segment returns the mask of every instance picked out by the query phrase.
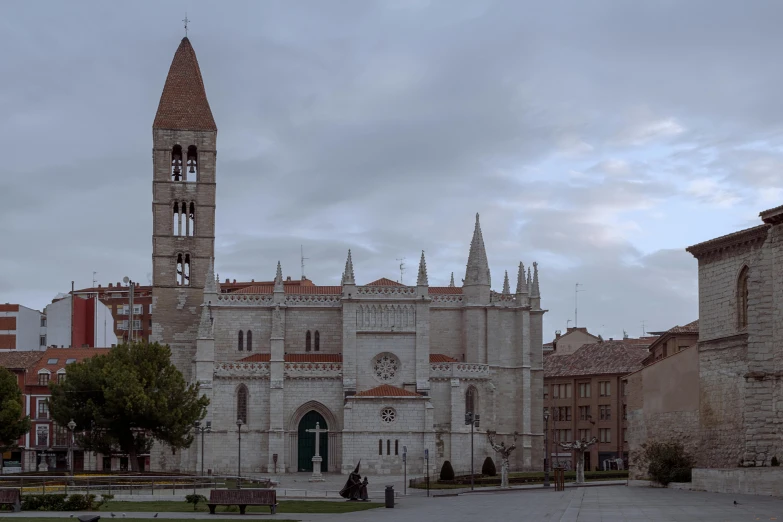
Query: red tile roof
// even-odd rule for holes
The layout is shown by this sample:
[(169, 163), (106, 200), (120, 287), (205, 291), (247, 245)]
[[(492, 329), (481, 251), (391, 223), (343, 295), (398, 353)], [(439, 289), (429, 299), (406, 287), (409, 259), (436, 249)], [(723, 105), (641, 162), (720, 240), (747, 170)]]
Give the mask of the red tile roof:
[(355, 395), (357, 397), (422, 397), (420, 394), (390, 385), (384, 384), (373, 388), (360, 392)]
[(683, 326), (676, 326), (666, 331), (666, 333), (679, 334), (699, 334), (699, 319)]
[(462, 294), (462, 287), (434, 287), (430, 286), (428, 290), (430, 295), (443, 295)]
[(217, 129), (207, 98), (203, 80), (195, 53), (189, 40), (186, 36), (181, 42), (173, 58), (161, 97), (153, 125), (154, 129), (200, 130), (216, 131)]
[[(284, 362), (328, 362), (337, 363), (342, 362), (342, 354), (330, 353), (307, 353), (303, 354), (284, 354)], [(267, 353), (259, 353), (241, 359), (240, 362), (269, 362), (270, 360), (271, 354)]]
[(763, 224), (729, 234), (687, 247), (685, 250), (697, 258), (701, 255), (742, 244), (749, 244), (764, 240), (766, 237), (769, 225)]
[[(38, 362), (34, 367), (32, 372), (28, 373), (27, 382), (28, 385), (36, 385), (38, 380), (37, 373), (43, 369), (49, 370), (54, 375), (59, 370), (67, 366), (66, 362), (70, 360), (75, 360), (72, 362), (80, 362), (91, 357), (98, 355), (106, 355), (111, 349), (109, 348), (48, 348), (42, 355)], [(57, 361), (50, 364), (48, 360), (56, 360)]]
[(633, 372), (642, 367), (642, 362), (648, 355), (647, 347), (636, 346), (620, 341), (607, 341), (584, 345), (571, 354), (565, 355), (547, 354), (544, 359), (544, 371), (545, 377), (568, 377), (594, 375), (625, 374)]
[(363, 286), (405, 286), (405, 285), (387, 278), (381, 278), (365, 285)]
[(431, 353), (430, 356), (430, 363), (444, 363), (459, 362), (458, 360), (443, 354)]
[(35, 352), (0, 352), (0, 367), (8, 369), (25, 369), (33, 367), (43, 355), (44, 352), (37, 351)]

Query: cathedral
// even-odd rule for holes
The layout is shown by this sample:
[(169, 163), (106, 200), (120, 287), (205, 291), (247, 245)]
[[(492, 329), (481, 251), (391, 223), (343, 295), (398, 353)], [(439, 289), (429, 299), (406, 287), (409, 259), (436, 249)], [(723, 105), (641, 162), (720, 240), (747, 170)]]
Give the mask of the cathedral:
[[(481, 420), (473, 428), (473, 462), (478, 471), (487, 455), (500, 464), (486, 434), (494, 431), (496, 441), (517, 446), (510, 459), (511, 470), (541, 470), (543, 458), (543, 420), (542, 315), (537, 264), (527, 270), (519, 263), (515, 292), (511, 291), (507, 272), (500, 293), (492, 290), (487, 255), (477, 214), (462, 284), (443, 287), (430, 286), (424, 252), (420, 259), (416, 285), (404, 285), (389, 279), (361, 282), (362, 260), (347, 253), (340, 286), (319, 286), (308, 280), (285, 279), (279, 262), (272, 282), (221, 285), (214, 271), (217, 130), (194, 49), (186, 36), (174, 55), (153, 124), (153, 313), (151, 340), (170, 345), (173, 361), (189, 382), (198, 382), (210, 401), (207, 416), (211, 431), (185, 451), (157, 448), (151, 458), (151, 470), (255, 474), (312, 473), (317, 451), (322, 472), (349, 473), (361, 459), (362, 473), (381, 474), (423, 473), (436, 474), (447, 459), (458, 473), (471, 470), (471, 425), (466, 423), (466, 414), (473, 413)], [(230, 172), (220, 182), (231, 183)]]

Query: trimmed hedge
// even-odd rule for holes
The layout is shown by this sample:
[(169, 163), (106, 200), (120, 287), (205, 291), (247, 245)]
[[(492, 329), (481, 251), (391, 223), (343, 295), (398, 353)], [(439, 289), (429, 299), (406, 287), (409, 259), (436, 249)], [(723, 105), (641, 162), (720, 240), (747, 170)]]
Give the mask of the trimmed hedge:
[(493, 477), (497, 475), (497, 472), (495, 464), (492, 458), (488, 456), (485, 460), (482, 466), (482, 470), (481, 471), (482, 475)]
[[(616, 470), (611, 472), (595, 472), (585, 471), (585, 480), (604, 479), (628, 479), (628, 470)], [(539, 483), (543, 482), (544, 473), (540, 473), (533, 476), (525, 476), (519, 477), (509, 476), (509, 484), (515, 484)], [(500, 485), (500, 477), (479, 476), (474, 478), (474, 484), (491, 485)], [(439, 480), (438, 484), (466, 485), (470, 483), (470, 475), (456, 476), (454, 480)], [(568, 471), (564, 473), (565, 480), (575, 480), (576, 476), (576, 471)]]
[(454, 480), (455, 474), (452, 466), (450, 461), (446, 460), (443, 465), (440, 472), (440, 481), (449, 481)]
[(77, 494), (68, 495), (62, 494), (44, 494), (40, 495), (23, 495), (21, 501), (23, 511), (88, 511), (98, 509), (103, 501), (96, 502), (96, 495), (90, 494), (85, 495)]

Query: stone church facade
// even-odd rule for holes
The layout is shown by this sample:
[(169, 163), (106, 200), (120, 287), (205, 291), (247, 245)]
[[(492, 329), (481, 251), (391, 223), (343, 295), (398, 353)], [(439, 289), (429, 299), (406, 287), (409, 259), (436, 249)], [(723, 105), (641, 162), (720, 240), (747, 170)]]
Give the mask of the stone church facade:
[(541, 469), (543, 453), (543, 418), (542, 319), (537, 264), (530, 270), (519, 263), (515, 293), (511, 291), (507, 273), (501, 292), (491, 291), (490, 270), (477, 214), (462, 286), (433, 287), (429, 285), (425, 257), (422, 251), (416, 285), (405, 285), (386, 279), (358, 285), (350, 250), (339, 287), (286, 283), (279, 262), (273, 282), (222, 289), (214, 271), (214, 250), (217, 131), (194, 50), (186, 37), (175, 53), (153, 125), (153, 319), (151, 340), (170, 345), (174, 362), (189, 382), (198, 382), (211, 401), (205, 421), (211, 421), (212, 432), (205, 436), (203, 464), (199, 437), (189, 450), (178, 452), (159, 447), (152, 460), (152, 470), (210, 470), (223, 473), (262, 473), (311, 472), (316, 437), (307, 431), (317, 424), (326, 431), (319, 443), (324, 472), (347, 473), (361, 459), (363, 472), (374, 474), (403, 473), (403, 450), (407, 448), (407, 472), (424, 473), (426, 449), (432, 474), (448, 459), (458, 472), (470, 470), (470, 426), (465, 424), (465, 412), (479, 413), (481, 421), (474, 440), (474, 464), (478, 470), (487, 455), (499, 460), (487, 443), (486, 430), (496, 431), (498, 441), (517, 442), (510, 465), (516, 470)]

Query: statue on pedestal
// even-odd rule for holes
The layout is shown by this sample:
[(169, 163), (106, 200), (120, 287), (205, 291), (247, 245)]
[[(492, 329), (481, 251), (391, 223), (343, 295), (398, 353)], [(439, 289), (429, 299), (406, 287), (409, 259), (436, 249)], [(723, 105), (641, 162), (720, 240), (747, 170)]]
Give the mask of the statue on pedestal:
[(516, 448), (515, 444), (517, 437), (517, 432), (514, 432), (514, 442), (510, 446), (506, 447), (504, 441), (497, 445), (494, 440), (495, 432), (488, 431), (487, 433), (490, 445), (494, 450), (500, 454), (501, 460), (501, 488), (508, 488), (509, 486), (508, 476), (509, 470), (509, 456)]
[(597, 442), (597, 438), (593, 437), (590, 441), (582, 440), (578, 440), (573, 442), (559, 443), (562, 448), (573, 451), (578, 453), (577, 464), (576, 483), (581, 484), (585, 482), (584, 471), (584, 453), (590, 449), (588, 448)]
[(345, 485), (339, 493), (342, 497), (347, 499), (350, 501), (369, 501), (367, 490), (368, 481), (365, 476), (363, 483), (359, 474), (360, 464), (360, 460), (354, 471), (350, 473)]

